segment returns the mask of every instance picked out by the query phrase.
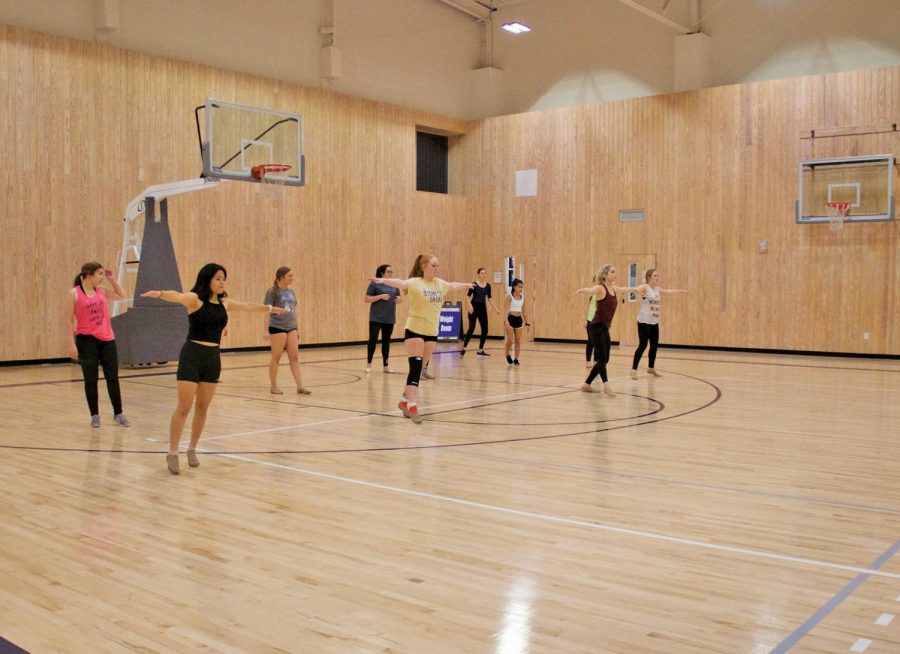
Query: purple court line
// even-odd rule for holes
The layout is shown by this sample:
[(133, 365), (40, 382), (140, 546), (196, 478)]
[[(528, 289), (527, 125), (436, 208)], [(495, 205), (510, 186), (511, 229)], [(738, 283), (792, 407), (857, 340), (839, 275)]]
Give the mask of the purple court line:
[(5, 640), (4, 638), (0, 637), (0, 654), (29, 654), (26, 650), (22, 649), (9, 641)]
[[(785, 654), (804, 637), (857, 589), (871, 575), (865, 574), (860, 574), (848, 584), (812, 616), (769, 653), (772, 654)], [(893, 557), (900, 548), (900, 541), (897, 541), (876, 559), (868, 568), (874, 571), (879, 569), (885, 563)]]

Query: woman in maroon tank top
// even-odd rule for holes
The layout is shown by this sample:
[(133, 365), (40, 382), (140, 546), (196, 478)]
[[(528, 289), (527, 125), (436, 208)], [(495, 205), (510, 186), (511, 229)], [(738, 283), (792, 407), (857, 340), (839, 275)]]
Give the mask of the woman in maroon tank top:
[(618, 304), (618, 292), (626, 293), (636, 291), (636, 288), (615, 286), (617, 271), (614, 265), (606, 264), (599, 269), (594, 278), (598, 282), (595, 286), (578, 289), (576, 295), (584, 293), (594, 295), (596, 302), (596, 310), (590, 325), (591, 338), (596, 354), (596, 362), (581, 388), (582, 392), (593, 392), (591, 382), (599, 375), (603, 383), (603, 391), (606, 396), (612, 398), (616, 396), (609, 383), (606, 366), (609, 360), (611, 342), (609, 332)]

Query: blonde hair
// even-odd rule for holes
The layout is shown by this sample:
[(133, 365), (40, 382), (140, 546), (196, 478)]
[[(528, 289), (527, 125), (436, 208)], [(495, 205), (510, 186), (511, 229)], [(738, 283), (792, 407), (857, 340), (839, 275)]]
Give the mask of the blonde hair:
[(415, 260), (408, 278), (423, 277), (424, 265), (433, 258), (435, 258), (434, 255), (425, 253), (423, 254), (419, 254)]
[(598, 269), (594, 276), (593, 281), (597, 284), (605, 284), (606, 278), (608, 274), (615, 266), (614, 264), (606, 264)]

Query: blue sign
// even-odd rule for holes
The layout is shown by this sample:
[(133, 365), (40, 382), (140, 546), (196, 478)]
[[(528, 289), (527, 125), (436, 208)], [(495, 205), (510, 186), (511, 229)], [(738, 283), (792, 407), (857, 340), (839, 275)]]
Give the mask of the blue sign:
[(441, 308), (439, 320), (439, 326), (438, 341), (455, 341), (459, 340), (462, 329), (462, 312), (460, 306), (450, 306)]

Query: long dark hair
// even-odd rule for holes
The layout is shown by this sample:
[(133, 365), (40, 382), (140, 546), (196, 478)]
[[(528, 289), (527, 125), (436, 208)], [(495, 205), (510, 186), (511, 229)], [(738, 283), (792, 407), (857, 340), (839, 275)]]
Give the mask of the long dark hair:
[[(206, 302), (210, 300), (212, 293), (210, 285), (213, 278), (219, 271), (222, 271), (227, 279), (227, 272), (225, 268), (219, 264), (215, 263), (208, 263), (202, 267), (198, 273), (195, 283), (191, 291), (195, 293), (201, 301)], [(227, 296), (227, 291), (217, 295), (218, 300), (220, 301)]]
[(88, 262), (82, 265), (81, 272), (74, 278), (73, 286), (80, 286), (84, 278), (95, 273), (99, 269), (103, 268), (101, 263), (94, 261)]
[(272, 306), (276, 307), (280, 306), (279, 301), (279, 281), (293, 269), (283, 266), (276, 270), (275, 278), (272, 289), (271, 289), (273, 297)]
[(383, 278), (384, 274), (387, 269), (391, 267), (391, 265), (389, 264), (382, 264), (377, 268), (375, 276), (377, 278)]

